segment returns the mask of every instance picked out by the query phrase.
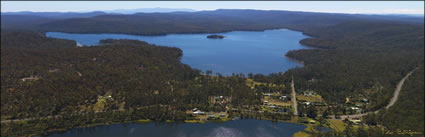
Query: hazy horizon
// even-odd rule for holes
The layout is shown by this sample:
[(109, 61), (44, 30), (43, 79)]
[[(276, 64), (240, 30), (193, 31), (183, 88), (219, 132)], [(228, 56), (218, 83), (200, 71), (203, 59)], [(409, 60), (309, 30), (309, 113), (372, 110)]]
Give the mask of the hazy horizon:
[(266, 10), (276, 10), (297, 11), (312, 12), (335, 13), (360, 14), (409, 14), (424, 15), (424, 1), (410, 1), (406, 2), (396, 1), (388, 1), (384, 2), (380, 1), (340, 1), (310, 2), (302, 1), (298, 2), (288, 1), (267, 1), (263, 2), (255, 1), (170, 1), (121, 1), (123, 2), (111, 1), (102, 2), (96, 1), (1, 1), (1, 12), (21, 12), (25, 11), (36, 12), (84, 12), (103, 11), (124, 10), (147, 9), (163, 8), (166, 9), (189, 9), (197, 11), (224, 9), (243, 9)]

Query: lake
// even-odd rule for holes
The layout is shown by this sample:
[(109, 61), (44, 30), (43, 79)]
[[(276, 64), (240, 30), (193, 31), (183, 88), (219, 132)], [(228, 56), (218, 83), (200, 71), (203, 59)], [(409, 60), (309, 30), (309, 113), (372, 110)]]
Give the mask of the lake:
[(46, 137), (292, 137), (293, 134), (306, 128), (306, 126), (292, 123), (281, 122), (275, 123), (265, 120), (246, 119), (244, 120), (233, 120), (228, 122), (220, 123), (209, 122), (204, 124), (194, 123), (175, 124), (171, 123), (151, 123), (139, 124), (135, 123), (129, 124), (118, 124), (85, 128), (77, 128), (69, 130), (65, 132), (52, 134)]
[(266, 74), (284, 72), (289, 69), (297, 67), (302, 67), (303, 65), (285, 56), (288, 51), (308, 48), (301, 45), (299, 41), (308, 37), (300, 32), (282, 29), (277, 30), (255, 31), (235, 31), (223, 33), (215, 33), (213, 34), (224, 35), (225, 39), (210, 39), (206, 38), (209, 34), (171, 34), (163, 36), (148, 36), (117, 34), (76, 34), (56, 32), (50, 32), (46, 33), (47, 37), (75, 40), (80, 44), (89, 46), (98, 44), (101, 39), (131, 39), (145, 41), (151, 44), (180, 48), (183, 52), (182, 62), (202, 71), (212, 70), (213, 74), (218, 73), (225, 75), (230, 75), (233, 73), (242, 73), (246, 74), (251, 73), (257, 73)]

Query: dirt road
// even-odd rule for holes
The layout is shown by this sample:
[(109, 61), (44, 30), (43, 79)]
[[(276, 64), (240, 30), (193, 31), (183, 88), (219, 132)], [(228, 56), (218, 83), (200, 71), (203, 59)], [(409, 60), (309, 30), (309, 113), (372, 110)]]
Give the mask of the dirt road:
[(291, 86), (292, 94), (292, 98), (291, 98), (293, 105), (293, 115), (296, 116), (298, 115), (297, 104), (296, 98), (296, 94), (294, 86), (294, 80), (292, 76)]

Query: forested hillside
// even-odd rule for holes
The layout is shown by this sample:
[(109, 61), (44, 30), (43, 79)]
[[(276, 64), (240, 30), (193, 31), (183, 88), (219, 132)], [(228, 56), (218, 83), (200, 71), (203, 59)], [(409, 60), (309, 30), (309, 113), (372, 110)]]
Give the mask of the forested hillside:
[[(237, 30), (259, 30), (281, 28), (297, 29), (313, 37), (304, 39), (301, 43), (315, 48), (288, 52), (287, 56), (304, 62), (305, 67), (292, 69), (282, 74), (274, 74), (267, 76), (257, 75), (251, 76), (255, 81), (289, 85), (293, 75), (297, 92), (309, 90), (319, 93), (326, 101), (335, 114), (345, 113), (344, 107), (347, 98), (365, 98), (370, 100), (370, 106), (365, 110), (370, 111), (378, 110), (388, 103), (399, 80), (410, 71), (419, 66), (421, 70), (414, 73), (406, 82), (398, 102), (387, 112), (380, 113), (372, 121), (391, 129), (408, 129), (423, 132), (423, 101), (424, 29), (423, 20), (411, 19), (403, 21), (399, 18), (375, 18), (371, 16), (278, 11), (232, 10), (219, 10), (189, 13), (143, 13), (131, 15), (102, 15), (89, 18), (78, 18), (50, 21), (33, 21), (31, 26), (23, 29), (41, 32), (5, 32), (2, 28), (1, 47), (1, 107), (2, 119), (9, 119), (81, 113), (110, 112), (117, 110), (125, 110), (125, 116), (121, 115), (108, 119), (112, 114), (93, 115), (89, 118), (61, 127), (73, 127), (101, 121), (148, 118), (160, 120), (171, 119), (186, 119), (182, 111), (195, 107), (207, 110), (224, 108), (208, 105), (208, 96), (233, 96), (232, 106), (241, 106), (261, 103), (259, 96), (260, 91), (247, 87), (243, 76), (220, 77), (222, 76), (210, 77), (208, 72), (205, 76), (179, 61), (183, 53), (180, 49), (149, 45), (143, 42), (128, 40), (104, 40), (102, 45), (91, 47), (76, 47), (74, 41), (46, 38), (42, 32), (55, 31), (78, 33), (119, 33), (149, 35), (160, 35), (174, 33), (186, 33), (219, 32)], [(21, 136), (25, 133), (2, 128), (2, 133), (16, 133)], [(46, 127), (36, 126), (36, 131), (49, 129), (50, 125)], [(16, 20), (16, 25), (21, 24), (28, 20)], [(98, 121), (86, 120), (98, 116)], [(75, 117), (61, 120), (75, 121)], [(19, 125), (13, 129), (24, 128)], [(136, 107), (143, 109), (135, 112)], [(112, 100), (103, 98), (111, 96)], [(335, 133), (336, 136), (345, 134)]]
[(424, 134), (424, 102), (418, 101), (424, 99), (424, 68), (422, 65), (406, 82), (406, 84), (402, 91), (398, 102), (394, 106), (394, 107), (389, 109), (382, 119), (380, 119), (383, 124), (389, 129), (394, 131), (401, 130), (416, 132), (415, 135), (418, 135), (418, 132)]
[[(151, 113), (134, 115), (130, 118), (147, 118), (160, 120), (171, 119), (177, 120), (185, 119), (187, 115), (177, 114), (193, 107), (197, 107), (206, 110), (217, 108), (208, 103), (208, 96), (233, 96), (232, 104), (235, 106), (261, 103), (256, 96), (255, 91), (247, 87), (244, 78), (237, 76), (212, 78), (208, 75), (201, 75), (199, 71), (191, 69), (188, 65), (179, 63), (182, 53), (181, 49), (149, 45), (144, 42), (129, 40), (103, 40), (102, 45), (90, 47), (75, 47), (75, 41), (47, 38), (38, 33), (30, 32), (2, 32), (1, 55), (1, 108), (2, 120), (21, 118), (55, 116), (66, 116), (96, 112), (107, 112), (122, 111), (136, 110), (159, 105), (161, 109), (167, 108), (167, 112), (151, 111)], [(30, 133), (45, 131), (56, 126), (35, 127), (20, 131), (21, 126), (17, 127), (2, 128), (2, 135), (21, 136)], [(60, 128), (86, 125), (81, 121)], [(218, 106), (218, 109), (224, 109)]]
[[(410, 81), (402, 91), (402, 96), (393, 108), (386, 112), (384, 110), (377, 115), (371, 116), (375, 119), (368, 118), (368, 122), (383, 125), (393, 131), (401, 130), (419, 132), (423, 134), (423, 128), (424, 123), (423, 118), (424, 113), (423, 106), (423, 86), (424, 80), (419, 77), (423, 73), (424, 57), (424, 29), (423, 25), (418, 25), (382, 22), (349, 22), (315, 30), (307, 31), (316, 37), (302, 40), (301, 43), (318, 48), (305, 50), (291, 51), (286, 55), (305, 62), (304, 68), (293, 69), (287, 72), (285, 77), (295, 76), (296, 86), (301, 90), (313, 90), (319, 92), (327, 101), (332, 102), (334, 112), (342, 112), (347, 98), (366, 98), (370, 100), (371, 107), (367, 108), (370, 111), (381, 109), (388, 103), (393, 94), (396, 85), (403, 76), (417, 67), (421, 67), (421, 71), (415, 72), (415, 76), (408, 79)], [(349, 134), (343, 133), (341, 134), (329, 134), (324, 136), (344, 136)], [(365, 136), (368, 134), (362, 134), (353, 133), (352, 136)], [(369, 136), (390, 136), (388, 135), (377, 135), (370, 132)], [(373, 129), (374, 133), (383, 133), (378, 130)], [(411, 96), (409, 99), (405, 96)], [(412, 85), (416, 83), (416, 87)]]
[(28, 15), (1, 15), (1, 30), (24, 30), (28, 31), (29, 30), (34, 31), (38, 30), (36, 29), (37, 25), (38, 25), (49, 22), (54, 20), (56, 20), (48, 17), (44, 17)]
[(374, 17), (363, 15), (336, 14), (324, 13), (301, 12), (283, 11), (240, 10), (217, 10), (215, 11), (185, 12), (163, 13), (140, 13), (129, 15), (102, 15), (90, 18), (76, 18), (63, 20), (59, 20), (46, 23), (37, 26), (38, 30), (45, 32), (52, 31), (78, 33), (120, 33), (144, 35), (161, 35), (173, 33), (204, 33), (223, 32), (237, 30), (250, 30), (261, 31), (267, 29), (288, 28), (302, 30), (312, 27), (320, 27), (327, 26), (349, 21), (362, 20), (376, 20), (397, 21), (402, 21), (412, 23), (424, 22), (421, 18), (405, 19), (394, 17)]
[[(324, 97), (333, 102), (344, 102), (345, 98), (357, 94), (363, 94), (373, 99), (377, 106), (385, 105), (391, 96), (397, 81), (407, 73), (418, 65), (423, 64), (424, 56), (423, 52), (424, 48), (424, 37), (423, 25), (411, 25), (391, 23), (371, 22), (349, 22), (308, 32), (319, 37), (301, 40), (303, 44), (320, 48), (318, 49), (302, 50), (289, 52), (287, 55), (302, 61), (307, 65), (304, 68), (288, 71), (299, 78), (297, 83), (299, 88), (319, 90)], [(365, 93), (367, 89), (374, 87), (374, 86), (383, 87), (383, 91), (375, 91), (375, 93)], [(314, 83), (308, 81), (312, 79), (317, 79), (318, 81)]]
[(24, 30), (29, 31), (27, 30), (38, 31), (37, 27), (38, 25), (57, 20), (73, 18), (83, 18), (92, 17), (105, 14), (107, 13), (102, 12), (92, 12), (86, 13), (66, 12), (2, 12), (1, 15), (1, 29), (4, 30)]

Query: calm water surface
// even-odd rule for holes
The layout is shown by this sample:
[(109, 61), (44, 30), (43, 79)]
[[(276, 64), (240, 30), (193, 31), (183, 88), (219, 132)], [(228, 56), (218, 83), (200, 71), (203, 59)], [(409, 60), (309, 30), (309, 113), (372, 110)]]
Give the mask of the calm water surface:
[(83, 45), (97, 45), (101, 39), (131, 39), (145, 41), (152, 44), (167, 46), (172, 47), (177, 47), (183, 50), (182, 62), (203, 71), (211, 70), (215, 73), (220, 73), (224, 75), (230, 75), (233, 73), (258, 73), (265, 74), (283, 72), (289, 69), (302, 66), (302, 65), (284, 56), (288, 51), (307, 48), (298, 43), (299, 41), (308, 37), (300, 32), (283, 29), (277, 30), (267, 30), (263, 32), (243, 31), (236, 31), (224, 33), (213, 33), (226, 36), (224, 39), (207, 39), (208, 34), (172, 34), (164, 36), (144, 36), (120, 34), (75, 34), (55, 32), (48, 32), (46, 35), (50, 37), (74, 40)]
[(138, 124), (119, 124), (103, 126), (99, 126), (86, 128), (73, 129), (66, 132), (52, 134), (47, 137), (291, 137), (295, 132), (303, 130), (307, 126), (291, 123), (285, 123), (281, 122), (277, 123), (272, 123), (271, 121), (250, 119), (248, 120), (237, 120), (221, 123), (208, 123), (202, 124), (196, 123), (174, 124), (168, 124), (164, 123), (160, 124), (156, 123)]

